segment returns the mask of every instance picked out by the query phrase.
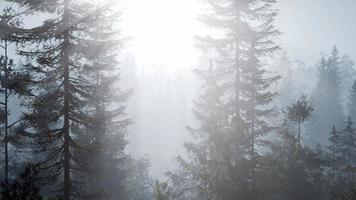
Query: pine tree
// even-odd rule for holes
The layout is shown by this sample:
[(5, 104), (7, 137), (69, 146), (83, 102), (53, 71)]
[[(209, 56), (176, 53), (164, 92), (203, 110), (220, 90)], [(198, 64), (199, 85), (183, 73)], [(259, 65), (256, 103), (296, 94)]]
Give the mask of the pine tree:
[(337, 158), (338, 156), (338, 148), (340, 139), (339, 132), (337, 132), (335, 126), (333, 126), (332, 130), (330, 133), (330, 135), (329, 140), (331, 144), (328, 146), (329, 152), (330, 167), (331, 169), (330, 173), (331, 178), (329, 180), (334, 183), (336, 181), (336, 177), (338, 162)]
[(26, 95), (31, 95), (30, 91), (26, 88), (26, 83), (28, 79), (27, 73), (22, 71), (20, 66), (15, 66), (14, 61), (10, 55), (12, 47), (12, 44), (16, 43), (17, 39), (13, 37), (22, 24), (21, 20), (19, 12), (18, 14), (10, 5), (5, 7), (0, 15), (0, 49), (5, 53), (0, 56), (0, 68), (1, 72), (0, 77), (1, 87), (0, 91), (1, 97), (0, 103), (2, 107), (1, 108), (1, 126), (4, 133), (4, 137), (2, 141), (4, 142), (4, 178), (6, 183), (8, 182), (10, 174), (9, 169), (16, 167), (14, 166), (10, 167), (10, 163), (14, 163), (15, 161), (9, 157), (15, 153), (10, 151), (10, 147), (13, 142), (13, 138), (16, 136), (14, 131), (19, 121), (14, 122), (10, 120), (10, 102), (11, 98), (15, 97), (19, 98)]
[(356, 166), (356, 145), (355, 147), (356, 139), (356, 133), (354, 128), (353, 127), (353, 121), (349, 118), (347, 119), (345, 128), (341, 131), (342, 136), (341, 141), (342, 139), (343, 146), (341, 150), (341, 158), (344, 162), (343, 163), (340, 167), (343, 172), (343, 178), (344, 178), (346, 183), (347, 183), (352, 187), (354, 183), (353, 182), (355, 174), (354, 174), (353, 170)]
[[(92, 53), (98, 56), (94, 64), (91, 68), (92, 78), (89, 82), (93, 83), (93, 92), (88, 104), (94, 109), (88, 113), (91, 122), (88, 126), (87, 135), (80, 139), (90, 146), (87, 161), (92, 168), (89, 176), (91, 177), (89, 191), (93, 192), (95, 199), (113, 199), (117, 195), (118, 189), (120, 194), (124, 193), (123, 185), (126, 179), (127, 170), (126, 168), (130, 161), (129, 157), (125, 154), (127, 128), (131, 121), (126, 115), (124, 103), (130, 93), (121, 91), (117, 86), (120, 79), (117, 67), (116, 53), (100, 50)], [(104, 34), (94, 40), (98, 41), (108, 40), (108, 34)], [(101, 30), (106, 30), (104, 26), (96, 31), (98, 37)], [(83, 154), (79, 151), (75, 151), (81, 156)], [(81, 132), (80, 126), (76, 129)]]
[(273, 41), (279, 32), (273, 27), (273, 22), (276, 12), (273, 8), (275, 2), (262, 0), (256, 1), (223, 1), (213, 0), (208, 3), (212, 10), (211, 14), (202, 18), (203, 23), (214, 28), (220, 29), (223, 34), (222, 38), (198, 37), (198, 46), (211, 51), (216, 55), (216, 66), (212, 66), (207, 70), (197, 70), (197, 75), (203, 79), (204, 83), (203, 93), (195, 105), (194, 113), (200, 124), (197, 129), (189, 128), (196, 139), (192, 142), (185, 145), (190, 156), (190, 160), (179, 159), (182, 167), (198, 186), (200, 194), (207, 199), (257, 199), (261, 197), (262, 191), (258, 176), (260, 172), (257, 168), (259, 159), (259, 149), (262, 137), (272, 130), (264, 119), (272, 115), (272, 110), (269, 105), (276, 94), (269, 91), (269, 85), (279, 78), (278, 76), (267, 77), (263, 58), (278, 49)]
[(332, 126), (335, 125), (336, 129), (340, 129), (343, 125), (344, 115), (340, 97), (341, 97), (340, 88), (340, 78), (339, 71), (340, 63), (339, 52), (335, 46), (330, 56), (327, 58), (322, 57), (318, 69), (318, 81), (314, 91), (311, 97), (311, 101), (314, 108), (314, 112), (311, 116), (311, 119), (306, 126), (307, 128), (309, 139), (308, 144), (315, 147), (316, 144), (320, 143), (324, 145), (328, 145), (327, 135)]
[[(271, 126), (267, 123), (266, 118), (273, 116), (274, 109), (270, 105), (277, 95), (277, 93), (269, 91), (270, 85), (278, 80), (280, 76), (267, 77), (266, 71), (263, 67), (264, 64), (262, 60), (261, 54), (274, 51), (279, 47), (272, 45), (264, 45), (264, 41), (266, 37), (270, 37), (274, 35), (268, 34), (264, 35), (257, 31), (257, 33), (251, 33), (252, 37), (250, 49), (247, 53), (246, 66), (241, 69), (241, 84), (245, 87), (242, 87), (241, 92), (242, 105), (241, 110), (244, 114), (245, 122), (249, 127), (249, 134), (251, 138), (251, 154), (255, 157), (258, 153), (257, 148), (262, 137), (272, 130)], [(270, 42), (273, 44), (273, 40), (267, 40)], [(258, 28), (262, 28), (265, 24)]]
[(267, 187), (265, 199), (288, 199), (292, 200), (305, 199), (323, 199), (322, 190), (323, 185), (322, 181), (323, 177), (322, 176), (321, 161), (318, 157), (312, 150), (305, 146), (300, 146), (297, 138), (289, 121), (286, 119), (278, 130), (278, 138), (271, 145), (271, 152), (267, 154), (264, 158), (263, 166), (262, 167), (269, 179), (270, 183)]
[(350, 97), (351, 93), (350, 89), (352, 88), (354, 81), (356, 78), (356, 71), (354, 68), (354, 62), (348, 55), (344, 55), (341, 59), (340, 64), (340, 70), (341, 84), (340, 82), (341, 90), (341, 98), (345, 114), (347, 114), (347, 116), (351, 116), (348, 109), (351, 102), (350, 101)]
[(344, 129), (340, 131), (337, 131), (334, 126), (332, 132), (331, 130), (331, 135), (329, 139), (332, 144), (328, 147), (329, 151), (329, 158), (331, 162), (331, 172), (330, 176), (332, 177), (332, 182), (337, 189), (347, 188), (351, 189), (354, 183), (354, 177), (355, 175), (354, 170), (356, 166), (356, 153), (355, 140), (356, 142), (355, 130), (353, 127), (353, 123), (350, 118), (346, 121), (346, 125)]
[(306, 99), (306, 96), (303, 95), (300, 99), (298, 99), (296, 103), (292, 104), (292, 105), (287, 107), (288, 113), (288, 118), (293, 122), (297, 123), (298, 125), (298, 135), (297, 137), (299, 146), (301, 146), (301, 126), (310, 116), (313, 110), (313, 109), (308, 103)]
[[(48, 13), (48, 19), (41, 26), (28, 29), (21, 30), (18, 36), (23, 45), (30, 47), (21, 50), (21, 54), (30, 58), (35, 58), (34, 62), (28, 63), (27, 68), (32, 78), (31, 84), (37, 97), (29, 99), (26, 104), (29, 110), (24, 116), (24, 120), (22, 133), (26, 138), (27, 147), (39, 153), (38, 158), (42, 179), (47, 183), (47, 190), (56, 191), (50, 193), (60, 199), (68, 200), (72, 198), (85, 199), (90, 198), (88, 188), (84, 177), (93, 170), (97, 170), (96, 163), (90, 163), (90, 154), (95, 151), (94, 157), (98, 151), (119, 159), (121, 152), (111, 152), (118, 149), (101, 150), (103, 143), (103, 135), (114, 134), (113, 129), (119, 134), (116, 143), (120, 151), (126, 146), (119, 143), (125, 143), (122, 138), (125, 133), (127, 122), (123, 119), (118, 119), (123, 115), (124, 108), (120, 101), (115, 104), (109, 96), (114, 92), (109, 88), (105, 88), (116, 78), (114, 68), (118, 64), (114, 60), (117, 54), (117, 48), (122, 46), (122, 40), (115, 38), (117, 32), (113, 29), (114, 17), (117, 13), (115, 9), (115, 1), (100, 1), (100, 6), (98, 2), (88, 1), (61, 0), (47, 1), (15, 0), (19, 5), (35, 14), (42, 12)], [(111, 127), (103, 127), (109, 123)], [(112, 140), (110, 136), (105, 140)], [(99, 186), (101, 181), (96, 180)], [(102, 109), (99, 114), (98, 109)]]

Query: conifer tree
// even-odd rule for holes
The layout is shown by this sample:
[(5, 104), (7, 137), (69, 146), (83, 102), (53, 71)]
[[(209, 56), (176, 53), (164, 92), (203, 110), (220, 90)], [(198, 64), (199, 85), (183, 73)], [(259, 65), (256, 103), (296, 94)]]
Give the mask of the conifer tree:
[[(241, 83), (243, 86), (241, 90), (241, 98), (242, 104), (241, 111), (246, 114), (241, 115), (245, 122), (249, 127), (249, 134), (251, 138), (251, 155), (255, 156), (258, 155), (257, 147), (260, 146), (259, 142), (261, 142), (262, 136), (264, 136), (272, 130), (271, 126), (266, 122), (266, 118), (270, 117), (274, 115), (273, 111), (274, 111), (270, 104), (276, 97), (277, 93), (269, 91), (270, 85), (278, 80), (280, 76), (267, 77), (266, 72), (264, 68), (261, 54), (273, 52), (278, 49), (278, 48), (269, 37), (275, 36), (278, 32), (274, 29), (275, 33), (264, 34), (259, 31), (255, 33), (251, 33), (250, 47), (247, 53), (246, 66), (241, 69)], [(265, 40), (266, 40), (273, 45), (265, 45)], [(262, 28), (267, 24), (264, 24), (257, 28)], [(269, 24), (270, 27), (273, 24)]]
[(303, 199), (324, 199), (322, 193), (322, 189), (320, 189), (323, 185), (322, 180), (321, 161), (315, 153), (306, 146), (300, 146), (299, 141), (295, 134), (291, 125), (291, 121), (285, 120), (284, 122), (278, 130), (278, 139), (271, 144), (271, 152), (267, 154), (264, 158), (263, 166), (262, 167), (269, 179), (270, 183), (267, 187), (266, 192), (267, 193), (265, 199), (288, 199), (292, 200)]
[(257, 168), (259, 160), (259, 149), (262, 137), (272, 130), (264, 119), (271, 116), (272, 110), (269, 105), (275, 96), (275, 93), (269, 92), (269, 85), (279, 78), (278, 76), (267, 77), (265, 72), (263, 58), (279, 48), (273, 41), (278, 33), (273, 24), (276, 13), (273, 7), (275, 1), (263, 0), (239, 1), (224, 1), (215, 0), (207, 2), (212, 11), (202, 18), (202, 22), (214, 28), (220, 29), (224, 36), (219, 38), (205, 37), (197, 37), (199, 47), (212, 52), (216, 55), (216, 66), (211, 66), (206, 70), (196, 70), (198, 76), (202, 78), (204, 82), (203, 94), (195, 104), (194, 113), (200, 124), (197, 129), (189, 128), (196, 140), (185, 145), (190, 156), (188, 160), (179, 158), (181, 165), (198, 186), (201, 196), (206, 199), (256, 199), (261, 198), (262, 194), (261, 184), (262, 180), (258, 178), (260, 172)]
[(353, 187), (355, 174), (354, 170), (356, 166), (356, 149), (355, 144), (356, 138), (352, 120), (348, 117), (345, 128), (340, 131), (337, 131), (334, 126), (329, 139), (331, 141), (331, 145), (328, 147), (331, 166), (331, 174), (330, 174), (332, 182), (337, 189), (347, 188), (351, 189)]
[(322, 57), (318, 67), (318, 81), (314, 91), (311, 97), (311, 102), (314, 108), (314, 111), (311, 116), (311, 120), (307, 123), (307, 127), (308, 135), (309, 139), (308, 144), (315, 147), (319, 143), (324, 145), (328, 145), (328, 134), (333, 125), (335, 125), (336, 129), (340, 129), (343, 125), (344, 118), (344, 114), (341, 102), (340, 80), (340, 76), (339, 72), (340, 62), (339, 53), (336, 47), (334, 47), (332, 53), (328, 58)]
[(300, 99), (298, 99), (296, 103), (292, 104), (292, 106), (288, 106), (287, 108), (288, 112), (288, 117), (292, 122), (296, 122), (298, 125), (298, 133), (297, 137), (299, 146), (301, 146), (301, 126), (310, 116), (313, 109), (308, 103), (306, 99), (306, 96), (303, 95)]
[(346, 115), (350, 117), (350, 113), (348, 111), (348, 107), (351, 102), (350, 101), (351, 89), (356, 78), (356, 71), (354, 68), (354, 61), (347, 55), (343, 55), (340, 60), (340, 73), (341, 81), (340, 85), (341, 89), (341, 98), (343, 106)]
[[(124, 147), (122, 137), (125, 133), (126, 121), (121, 118), (124, 108), (120, 102), (115, 105), (109, 95), (112, 91), (107, 84), (112, 84), (115, 76), (110, 76), (118, 73), (113, 68), (118, 65), (114, 60), (117, 54), (117, 48), (122, 46), (122, 40), (114, 36), (118, 34), (113, 28), (114, 20), (117, 13), (114, 1), (104, 1), (96, 2), (88, 0), (81, 1), (67, 0), (42, 1), (22, 0), (15, 0), (21, 7), (35, 14), (43, 12), (48, 13), (48, 18), (41, 26), (21, 30), (17, 36), (26, 48), (21, 50), (21, 54), (36, 60), (26, 65), (32, 79), (30, 84), (36, 96), (26, 102), (29, 112), (24, 115), (22, 134), (26, 138), (27, 148), (31, 149), (40, 154), (37, 156), (42, 178), (47, 184), (47, 190), (54, 191), (50, 193), (57, 198), (67, 200), (72, 198), (81, 199), (91, 199), (84, 176), (96, 168), (89, 158), (97, 146), (97, 151), (120, 157), (120, 152), (109, 152), (101, 150), (103, 143), (100, 135), (114, 134), (113, 129), (119, 134), (117, 143), (120, 151)], [(109, 123), (111, 123), (111, 127), (103, 127)], [(105, 109), (98, 113), (97, 109)]]
[(335, 126), (333, 126), (332, 130), (330, 133), (330, 135), (329, 140), (331, 144), (328, 146), (330, 158), (331, 177), (330, 181), (334, 183), (336, 181), (336, 177), (338, 162), (337, 157), (338, 159), (338, 146), (340, 142), (339, 141), (340, 135), (339, 137), (339, 132), (337, 132)]
[(353, 121), (349, 118), (347, 119), (345, 128), (341, 131), (342, 136), (342, 140), (343, 146), (341, 150), (341, 158), (343, 161), (342, 166), (340, 166), (340, 167), (343, 172), (343, 178), (344, 178), (346, 183), (347, 183), (352, 187), (354, 183), (353, 181), (354, 181), (355, 174), (354, 170), (356, 166), (356, 145), (355, 147), (356, 139), (356, 133), (354, 128), (353, 127)]
[[(92, 83), (93, 90), (87, 106), (94, 108), (87, 113), (90, 119), (90, 124), (88, 124), (87, 131), (85, 135), (78, 134), (83, 142), (89, 146), (89, 157), (85, 158), (86, 162), (92, 166), (88, 175), (91, 179), (89, 182), (89, 189), (93, 194), (95, 200), (106, 199), (112, 199), (119, 194), (123, 195), (124, 191), (123, 185), (127, 179), (126, 174), (130, 174), (126, 168), (130, 165), (130, 158), (126, 155), (125, 150), (126, 144), (127, 126), (131, 123), (130, 119), (126, 117), (125, 108), (125, 102), (130, 92), (123, 92), (118, 86), (118, 82), (120, 79), (117, 56), (118, 52), (113, 49), (103, 50), (102, 48), (94, 50), (90, 53), (96, 56), (95, 60), (92, 66), (86, 66), (89, 74), (88, 83)], [(102, 24), (96, 28), (96, 35), (92, 39), (96, 41), (100, 41), (107, 42), (116, 38), (118, 34), (102, 31), (105, 30), (110, 30), (110, 23), (108, 24)], [(82, 152), (76, 151), (82, 158)], [(109, 16), (105, 16), (109, 19), (115, 21)], [(82, 131), (79, 126), (76, 130)]]
[(10, 102), (11, 98), (16, 96), (18, 98), (25, 95), (32, 95), (25, 85), (28, 80), (27, 73), (22, 71), (20, 66), (15, 66), (14, 61), (11, 57), (13, 46), (17, 43), (17, 39), (13, 37), (22, 24), (21, 13), (16, 12), (9, 4), (2, 11), (0, 15), (0, 52), (4, 52), (0, 57), (0, 76), (1, 88), (0, 90), (1, 98), (0, 102), (1, 106), (1, 125), (3, 133), (4, 153), (4, 178), (6, 183), (8, 182), (10, 174), (9, 169), (16, 167), (14, 166), (10, 166), (11, 161), (13, 164), (15, 160), (9, 157), (15, 153), (10, 151), (10, 146), (16, 136), (14, 131), (19, 121), (10, 121)]
[(1, 186), (1, 195), (0, 197), (5, 200), (41, 200), (43, 199), (40, 194), (40, 188), (37, 182), (38, 174), (39, 173), (35, 165), (29, 163), (25, 165), (24, 170), (17, 178), (17, 179), (8, 183), (4, 182)]

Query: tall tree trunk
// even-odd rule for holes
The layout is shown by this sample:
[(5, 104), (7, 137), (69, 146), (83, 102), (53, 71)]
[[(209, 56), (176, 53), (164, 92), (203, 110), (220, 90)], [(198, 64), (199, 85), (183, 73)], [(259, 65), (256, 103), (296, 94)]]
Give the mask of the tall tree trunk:
[(5, 132), (4, 136), (5, 150), (5, 183), (8, 184), (8, 171), (9, 167), (8, 150), (8, 86), (7, 88), (8, 80), (8, 43), (6, 39), (5, 42), (4, 48), (5, 52), (5, 58), (4, 69), (5, 77), (4, 75), (5, 81), (5, 90), (4, 88), (5, 96), (4, 102), (5, 108), (5, 114), (4, 112), (5, 118)]
[(253, 93), (252, 106), (252, 111), (251, 128), (251, 149), (253, 158), (255, 158), (256, 154), (255, 156), (255, 105), (254, 107), (255, 101), (255, 96)]
[(237, 108), (236, 114), (237, 120), (240, 120), (241, 115), (240, 114), (241, 109), (240, 100), (241, 85), (240, 84), (241, 80), (240, 73), (240, 58), (239, 41), (237, 38), (236, 45), (235, 65), (236, 71), (236, 103), (237, 105), (236, 110)]
[(68, 18), (68, 8), (69, 4), (68, 0), (64, 0), (64, 11), (63, 18), (64, 24), (68, 30), (65, 30), (64, 37), (63, 63), (64, 71), (64, 127), (63, 131), (64, 135), (64, 200), (70, 200), (71, 187), (70, 182), (71, 184), (70, 177), (70, 131), (69, 118), (70, 104), (69, 97), (70, 99), (69, 66), (69, 50), (70, 46), (69, 35), (69, 27), (70, 29)]
[(302, 120), (298, 119), (298, 144), (300, 148), (301, 146), (301, 121)]

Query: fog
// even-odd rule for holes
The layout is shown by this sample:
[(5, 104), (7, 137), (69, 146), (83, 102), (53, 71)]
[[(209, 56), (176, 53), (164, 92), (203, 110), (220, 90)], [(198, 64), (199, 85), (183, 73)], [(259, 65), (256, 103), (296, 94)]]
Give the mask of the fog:
[[(193, 72), (193, 68), (203, 68), (207, 66), (206, 56), (194, 46), (194, 36), (207, 34), (204, 26), (198, 22), (198, 18), (202, 11), (202, 1), (197, 0), (167, 1), (156, 0), (148, 2), (143, 2), (139, 0), (128, 1), (123, 10), (123, 23), (128, 27), (127, 34), (133, 38), (128, 52), (130, 62), (135, 62), (136, 72), (129, 71), (134, 74), (135, 84), (128, 87), (134, 89), (129, 108), (131, 113), (136, 119), (130, 132), (131, 137), (129, 148), (131, 153), (137, 157), (148, 156), (151, 161), (153, 176), (160, 176), (175, 167), (175, 158), (182, 150), (185, 139), (190, 137), (184, 127), (195, 123), (191, 111), (192, 101), (199, 96), (198, 88), (202, 84)], [(334, 44), (343, 52), (347, 53), (351, 58), (356, 61), (356, 38), (356, 25), (352, 19), (356, 19), (356, 2), (352, 0), (345, 0), (341, 2), (333, 0), (316, 0), (311, 3), (306, 0), (295, 1), (289, 0), (278, 1), (277, 7), (281, 11), (276, 19), (276, 23), (282, 34), (279, 39), (282, 49), (287, 55), (291, 61), (302, 61), (308, 67), (315, 68), (321, 55), (329, 53)], [(294, 75), (300, 83), (306, 85), (304, 92), (310, 92), (315, 85), (314, 79), (304, 79), (303, 76)], [(272, 70), (282, 74), (284, 70), (271, 65)], [(181, 12), (180, 8), (184, 8), (183, 17), (174, 16)], [(172, 42), (171, 38), (175, 38)]]
[(0, 186), (0, 199), (17, 200), (28, 198), (32, 200), (53, 199), (118, 200), (298, 200), (354, 200), (356, 195), (356, 77), (356, 0), (122, 0), (57, 0), (45, 1), (23, 0), (0, 0)]

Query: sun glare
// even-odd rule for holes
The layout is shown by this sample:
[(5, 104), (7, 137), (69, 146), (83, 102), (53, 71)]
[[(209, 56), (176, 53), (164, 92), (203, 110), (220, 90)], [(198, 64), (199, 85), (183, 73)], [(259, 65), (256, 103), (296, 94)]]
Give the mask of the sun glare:
[(153, 66), (163, 66), (172, 69), (180, 69), (189, 68), (196, 63), (199, 55), (198, 50), (194, 48), (194, 41), (193, 37), (201, 31), (201, 26), (197, 19), (198, 15), (200, 14), (199, 10), (200, 6), (197, 0), (146, 0), (128, 0), (123, 11), (123, 21), (127, 34), (133, 38), (129, 45), (130, 49), (135, 56), (137, 63), (146, 67)]

